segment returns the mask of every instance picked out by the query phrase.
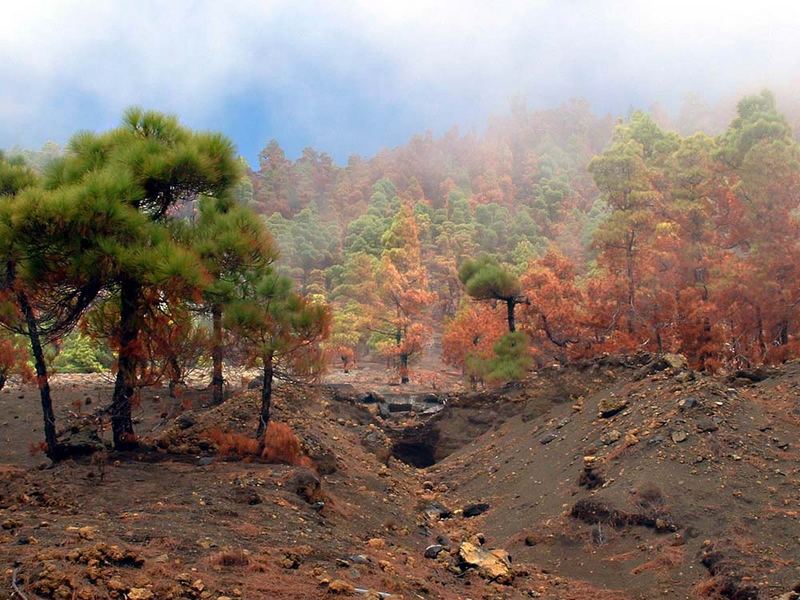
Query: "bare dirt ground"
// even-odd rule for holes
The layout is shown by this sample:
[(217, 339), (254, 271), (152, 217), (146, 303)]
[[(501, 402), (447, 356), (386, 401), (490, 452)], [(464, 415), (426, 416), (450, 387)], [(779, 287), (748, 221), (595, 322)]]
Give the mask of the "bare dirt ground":
[[(500, 598), (607, 599), (690, 598), (773, 599), (790, 593), (800, 580), (800, 458), (797, 435), (800, 418), (800, 364), (789, 364), (760, 381), (704, 376), (646, 361), (608, 360), (564, 369), (543, 369), (521, 385), (474, 393), (461, 390), (457, 374), (424, 368), (405, 394), (437, 396), (436, 412), (414, 410), (382, 415), (374, 396), (388, 405), (399, 391), (381, 365), (364, 365), (350, 374), (332, 372), (328, 386), (281, 385), (277, 392), (275, 418), (293, 427), (315, 467), (237, 460), (216, 454), (210, 430), (252, 433), (258, 399), (255, 390), (236, 393), (220, 407), (207, 407), (207, 391), (192, 390), (178, 402), (161, 389), (146, 390), (136, 411), (137, 430), (149, 445), (136, 454), (101, 453), (55, 465), (28, 450), (41, 438), (36, 390), (14, 384), (0, 394), (0, 598), (116, 599), (239, 598)], [(109, 400), (112, 384), (106, 377), (62, 375), (53, 384), (61, 422), (82, 420)], [(399, 442), (426, 447), (436, 464), (420, 470), (397, 459)]]

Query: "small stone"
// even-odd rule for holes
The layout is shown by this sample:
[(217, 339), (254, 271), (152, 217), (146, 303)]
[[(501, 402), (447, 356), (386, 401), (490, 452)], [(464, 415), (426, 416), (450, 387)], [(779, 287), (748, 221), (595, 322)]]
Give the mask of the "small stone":
[(154, 596), (153, 592), (145, 588), (131, 588), (127, 594), (128, 600), (152, 600)]
[(718, 425), (714, 420), (710, 418), (705, 417), (698, 420), (696, 424), (698, 431), (703, 432), (712, 432), (718, 430)]
[(353, 594), (355, 591), (354, 587), (349, 583), (340, 579), (336, 579), (328, 584), (328, 590), (334, 594), (339, 594), (343, 595), (348, 594)]
[(685, 441), (688, 437), (687, 433), (683, 431), (673, 431), (671, 434), (671, 438), (673, 442), (677, 443), (681, 443)]
[(679, 408), (683, 411), (700, 406), (700, 400), (696, 397), (692, 396), (685, 398), (679, 402)]
[(539, 442), (543, 445), (549, 444), (550, 442), (554, 441), (558, 437), (556, 433), (554, 432), (549, 432), (539, 438)]
[(600, 439), (602, 443), (606, 445), (610, 445), (618, 441), (622, 436), (621, 432), (615, 429), (602, 435)]
[(463, 510), (463, 516), (468, 518), (478, 516), (484, 513), (489, 510), (490, 506), (488, 503), (474, 503), (466, 506)]
[(424, 554), (425, 558), (433, 559), (437, 558), (439, 554), (445, 550), (444, 546), (440, 544), (435, 544), (428, 546), (425, 550)]
[(601, 400), (598, 406), (599, 415), (603, 418), (608, 418), (622, 411), (628, 404), (627, 398), (608, 397)]

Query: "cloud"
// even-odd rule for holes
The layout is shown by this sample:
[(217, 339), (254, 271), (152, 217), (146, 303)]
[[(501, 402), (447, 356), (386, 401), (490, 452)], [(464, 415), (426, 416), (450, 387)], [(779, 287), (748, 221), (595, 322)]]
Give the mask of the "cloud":
[(135, 103), (178, 113), (194, 127), (227, 128), (247, 153), (273, 135), (291, 147), (313, 144), (343, 154), (352, 150), (370, 151), (383, 144), (397, 143), (414, 131), (429, 128), (440, 131), (456, 123), (474, 127), (521, 95), (535, 106), (551, 105), (573, 96), (585, 96), (600, 109), (620, 112), (657, 101), (673, 107), (691, 90), (713, 99), (756, 85), (779, 84), (792, 80), (800, 65), (800, 3), (776, 0), (756, 3), (721, 1), (584, 1), (578, 0), (485, 2), (472, 0), (312, 2), (238, 0), (226, 2), (176, 0), (102, 3), (81, 0), (10, 3), (0, 21), (0, 146), (37, 145), (50, 138), (62, 140), (78, 127), (101, 129), (113, 125), (125, 107)]

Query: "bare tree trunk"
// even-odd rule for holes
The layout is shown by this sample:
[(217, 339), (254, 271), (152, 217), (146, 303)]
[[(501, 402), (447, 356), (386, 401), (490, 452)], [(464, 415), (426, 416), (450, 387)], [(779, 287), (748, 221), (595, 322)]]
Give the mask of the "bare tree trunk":
[(259, 423), (256, 435), (258, 439), (262, 440), (262, 447), (265, 443), (264, 439), (270, 419), (272, 388), (274, 374), (273, 363), (273, 356), (264, 357), (263, 382), (261, 397), (261, 405)]
[(409, 359), (408, 354), (400, 354), (400, 367), (401, 383), (405, 384), (409, 383), (409, 371), (408, 367)]
[(44, 426), (44, 432), (47, 456), (54, 460), (58, 459), (61, 453), (61, 449), (57, 441), (55, 425), (55, 418), (50, 391), (48, 372), (43, 351), (37, 322), (32, 308), (26, 294), (20, 291), (17, 295), (18, 301), (25, 318), (35, 366), (42, 410)]
[(516, 331), (515, 318), (515, 312), (516, 300), (512, 298), (506, 300), (507, 308), (507, 320), (508, 324), (509, 332), (513, 333)]
[(635, 232), (630, 232), (626, 252), (628, 291), (627, 303), (628, 305), (628, 334), (634, 334), (635, 307), (635, 292), (634, 269), (634, 264)]
[(212, 322), (213, 326), (212, 353), (213, 372), (212, 379), (212, 400), (213, 404), (221, 404), (224, 399), (223, 355), (222, 342), (222, 308), (218, 303), (212, 306)]
[(135, 371), (136, 365), (135, 348), (139, 330), (139, 300), (141, 289), (139, 283), (130, 279), (126, 279), (121, 282), (120, 297), (120, 347), (118, 359), (118, 368), (111, 408), (111, 421), (114, 445), (116, 449), (126, 449), (136, 446), (131, 413), (132, 400), (134, 395)]

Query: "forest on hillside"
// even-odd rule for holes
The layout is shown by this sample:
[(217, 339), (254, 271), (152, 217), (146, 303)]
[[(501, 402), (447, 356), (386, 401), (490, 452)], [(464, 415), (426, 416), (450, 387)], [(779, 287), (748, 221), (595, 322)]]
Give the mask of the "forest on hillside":
[[(279, 263), (305, 293), (325, 298), (334, 310), (331, 344), (343, 364), (368, 354), (397, 357), (401, 367), (440, 337), (443, 358), (477, 380), (518, 378), (532, 358), (537, 364), (639, 350), (684, 353), (695, 368), (715, 370), (778, 362), (797, 354), (795, 342), (800, 296), (797, 280), (798, 145), (787, 120), (777, 110), (774, 96), (766, 92), (741, 99), (727, 127), (719, 125), (720, 115), (690, 101), (673, 124), (657, 109), (618, 121), (594, 115), (586, 102), (574, 101), (552, 110), (533, 112), (518, 104), (506, 117), (492, 120), (484, 135), (416, 136), (406, 145), (365, 160), (354, 156), (343, 168), (310, 148), (296, 161), (287, 160), (276, 141), (269, 142), (238, 194), (242, 202), (264, 217), (282, 252)], [(515, 306), (518, 340), (506, 339), (509, 298)], [(484, 262), (471, 282), (462, 266), (473, 258)]]
[(348, 370), (364, 358), (385, 363), (388, 376), (403, 382), (413, 379), (415, 361), (428, 352), (461, 370), (472, 387), (521, 379), (531, 367), (617, 353), (683, 353), (694, 369), (716, 371), (783, 361), (798, 355), (798, 202), (800, 198), (800, 146), (770, 92), (742, 98), (730, 123), (714, 134), (694, 130), (703, 124), (702, 111), (684, 112), (681, 126), (667, 124), (659, 113), (634, 112), (621, 121), (595, 115), (586, 102), (573, 101), (552, 110), (530, 111), (520, 104), (480, 134), (419, 135), (403, 146), (337, 165), (330, 156), (307, 148), (298, 160), (289, 160), (275, 140), (262, 149), (256, 170), (248, 167), (222, 135), (189, 131), (173, 117), (132, 108), (119, 128), (101, 134), (77, 133), (64, 150), (51, 145), (39, 152), (11, 151), (0, 160), (0, 236), (4, 261), (0, 322), (5, 330), (0, 347), (0, 384), (14, 372), (39, 381), (48, 454), (59, 455), (48, 377), (54, 370), (112, 370), (117, 374), (110, 412), (115, 444), (121, 448), (136, 439), (130, 410), (140, 388), (166, 380), (177, 394), (192, 369), (209, 369), (214, 402), (223, 401), (226, 364), (257, 366), (262, 372), (262, 406), (256, 434), (260, 439), (269, 425), (273, 378), (317, 378), (327, 367)]

